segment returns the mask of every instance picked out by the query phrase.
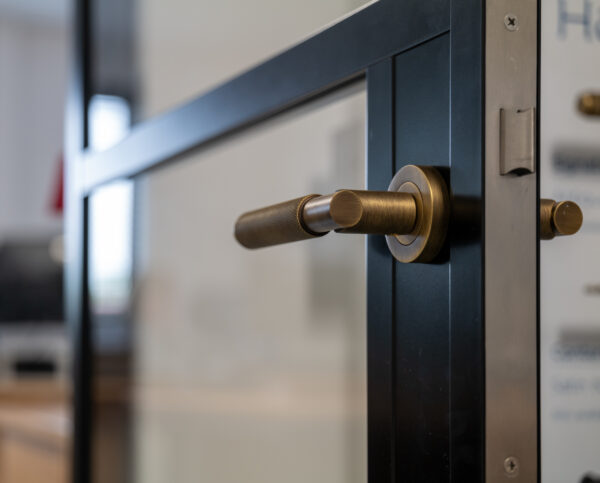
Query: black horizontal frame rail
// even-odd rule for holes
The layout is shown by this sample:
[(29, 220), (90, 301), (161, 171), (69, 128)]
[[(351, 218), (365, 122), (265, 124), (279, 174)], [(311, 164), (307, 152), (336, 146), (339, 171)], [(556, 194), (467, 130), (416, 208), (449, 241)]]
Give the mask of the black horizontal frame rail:
[(84, 163), (81, 194), (90, 193), (95, 187), (115, 179), (133, 176), (159, 165), (192, 149), (277, 114), (363, 75), (367, 67), (448, 31), (450, 24), (450, 0), (380, 0), (255, 68), (182, 106), (136, 126), (122, 142), (103, 152), (85, 151), (79, 159)]

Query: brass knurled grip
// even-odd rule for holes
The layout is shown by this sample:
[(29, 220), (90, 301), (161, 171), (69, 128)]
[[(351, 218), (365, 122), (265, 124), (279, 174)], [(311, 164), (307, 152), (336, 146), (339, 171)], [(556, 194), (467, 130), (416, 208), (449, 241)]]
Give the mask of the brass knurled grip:
[(307, 239), (324, 235), (332, 230), (348, 233), (378, 234), (397, 233), (408, 233), (413, 229), (416, 219), (416, 203), (412, 194), (372, 191), (350, 190), (341, 190), (330, 195), (324, 196), (313, 194), (256, 210), (241, 215), (236, 222), (235, 236), (239, 243), (248, 248), (258, 248)]
[(308, 239), (324, 235), (326, 232), (320, 233), (310, 230), (303, 221), (303, 209), (307, 202), (320, 196), (312, 193), (306, 196), (283, 202), (243, 214), (238, 219), (235, 226), (235, 236), (238, 242), (247, 248), (259, 248)]

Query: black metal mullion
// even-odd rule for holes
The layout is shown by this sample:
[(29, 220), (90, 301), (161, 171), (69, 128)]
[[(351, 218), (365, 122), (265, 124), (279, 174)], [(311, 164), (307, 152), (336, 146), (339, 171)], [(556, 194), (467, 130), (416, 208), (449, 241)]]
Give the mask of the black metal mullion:
[[(394, 417), (394, 326), (393, 322), (394, 300), (394, 261), (390, 255), (383, 236), (367, 236), (367, 307), (368, 407), (368, 482), (395, 482)], [(386, 190), (394, 171), (393, 146), (393, 82), (394, 78), (393, 63), (391, 58), (380, 62), (367, 70), (367, 97), (368, 101), (367, 120), (367, 190)]]
[(88, 260), (87, 226), (88, 222), (87, 209), (88, 205), (82, 189), (82, 155), (88, 143), (88, 119), (87, 106), (90, 94), (90, 65), (91, 61), (90, 28), (90, 0), (75, 0), (73, 9), (72, 66), (66, 109), (64, 166), (65, 178), (65, 237), (67, 260), (65, 271), (65, 312), (71, 337), (73, 390), (72, 401), (72, 421), (71, 480), (75, 482), (87, 482), (89, 478), (91, 459), (91, 406), (90, 393), (92, 372), (91, 363), (91, 347), (88, 318), (87, 264)]
[[(449, 356), (449, 332), (450, 262), (443, 252), (433, 264), (401, 264), (396, 262), (394, 296), (396, 303), (394, 313), (395, 335), (395, 411), (395, 451), (398, 481), (448, 481), (449, 469), (449, 424), (450, 410), (448, 398), (450, 389), (448, 360)], [(450, 112), (450, 34), (444, 34), (394, 58), (395, 81), (394, 118), (394, 154), (396, 170), (408, 164), (420, 164), (438, 167), (443, 174), (448, 171), (450, 142), (449, 118)]]
[(450, 120), (451, 138), (450, 155), (451, 159), (450, 182), (453, 195), (454, 215), (450, 237), (450, 358), (450, 481), (460, 483), (472, 483), (485, 481), (485, 348), (483, 311), (484, 301), (483, 223), (484, 149), (484, 30), (485, 2), (478, 0), (453, 0), (451, 12), (451, 102)]

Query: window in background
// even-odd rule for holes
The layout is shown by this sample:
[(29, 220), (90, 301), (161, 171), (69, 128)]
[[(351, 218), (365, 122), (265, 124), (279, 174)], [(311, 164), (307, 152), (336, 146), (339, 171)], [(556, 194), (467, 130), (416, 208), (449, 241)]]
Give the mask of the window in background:
[(97, 94), (90, 99), (88, 110), (88, 116), (90, 125), (89, 142), (90, 149), (99, 151), (108, 148), (117, 143), (127, 135), (131, 121), (131, 110), (129, 104), (126, 99), (116, 96), (101, 95)]

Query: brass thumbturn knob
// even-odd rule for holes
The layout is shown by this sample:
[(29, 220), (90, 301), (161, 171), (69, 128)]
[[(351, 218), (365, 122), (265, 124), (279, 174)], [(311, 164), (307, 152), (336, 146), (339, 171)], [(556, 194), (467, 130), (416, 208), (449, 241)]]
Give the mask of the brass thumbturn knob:
[(583, 114), (591, 116), (600, 116), (600, 94), (596, 93), (584, 93), (579, 97), (578, 102), (578, 110)]
[(435, 168), (408, 165), (402, 168), (393, 179), (388, 191), (341, 190), (326, 196), (313, 194), (245, 213), (238, 218), (235, 227), (235, 236), (239, 243), (247, 248), (259, 248), (322, 236), (330, 231), (345, 233), (380, 234), (385, 235), (391, 252), (400, 262), (430, 262), (439, 252), (445, 240), (449, 214), (449, 200), (446, 184)]
[(575, 203), (571, 201), (563, 201), (559, 202), (549, 199), (540, 199), (540, 238), (544, 240), (548, 240), (552, 239), (556, 236), (572, 235), (578, 232), (583, 222), (583, 214), (579, 206)]

